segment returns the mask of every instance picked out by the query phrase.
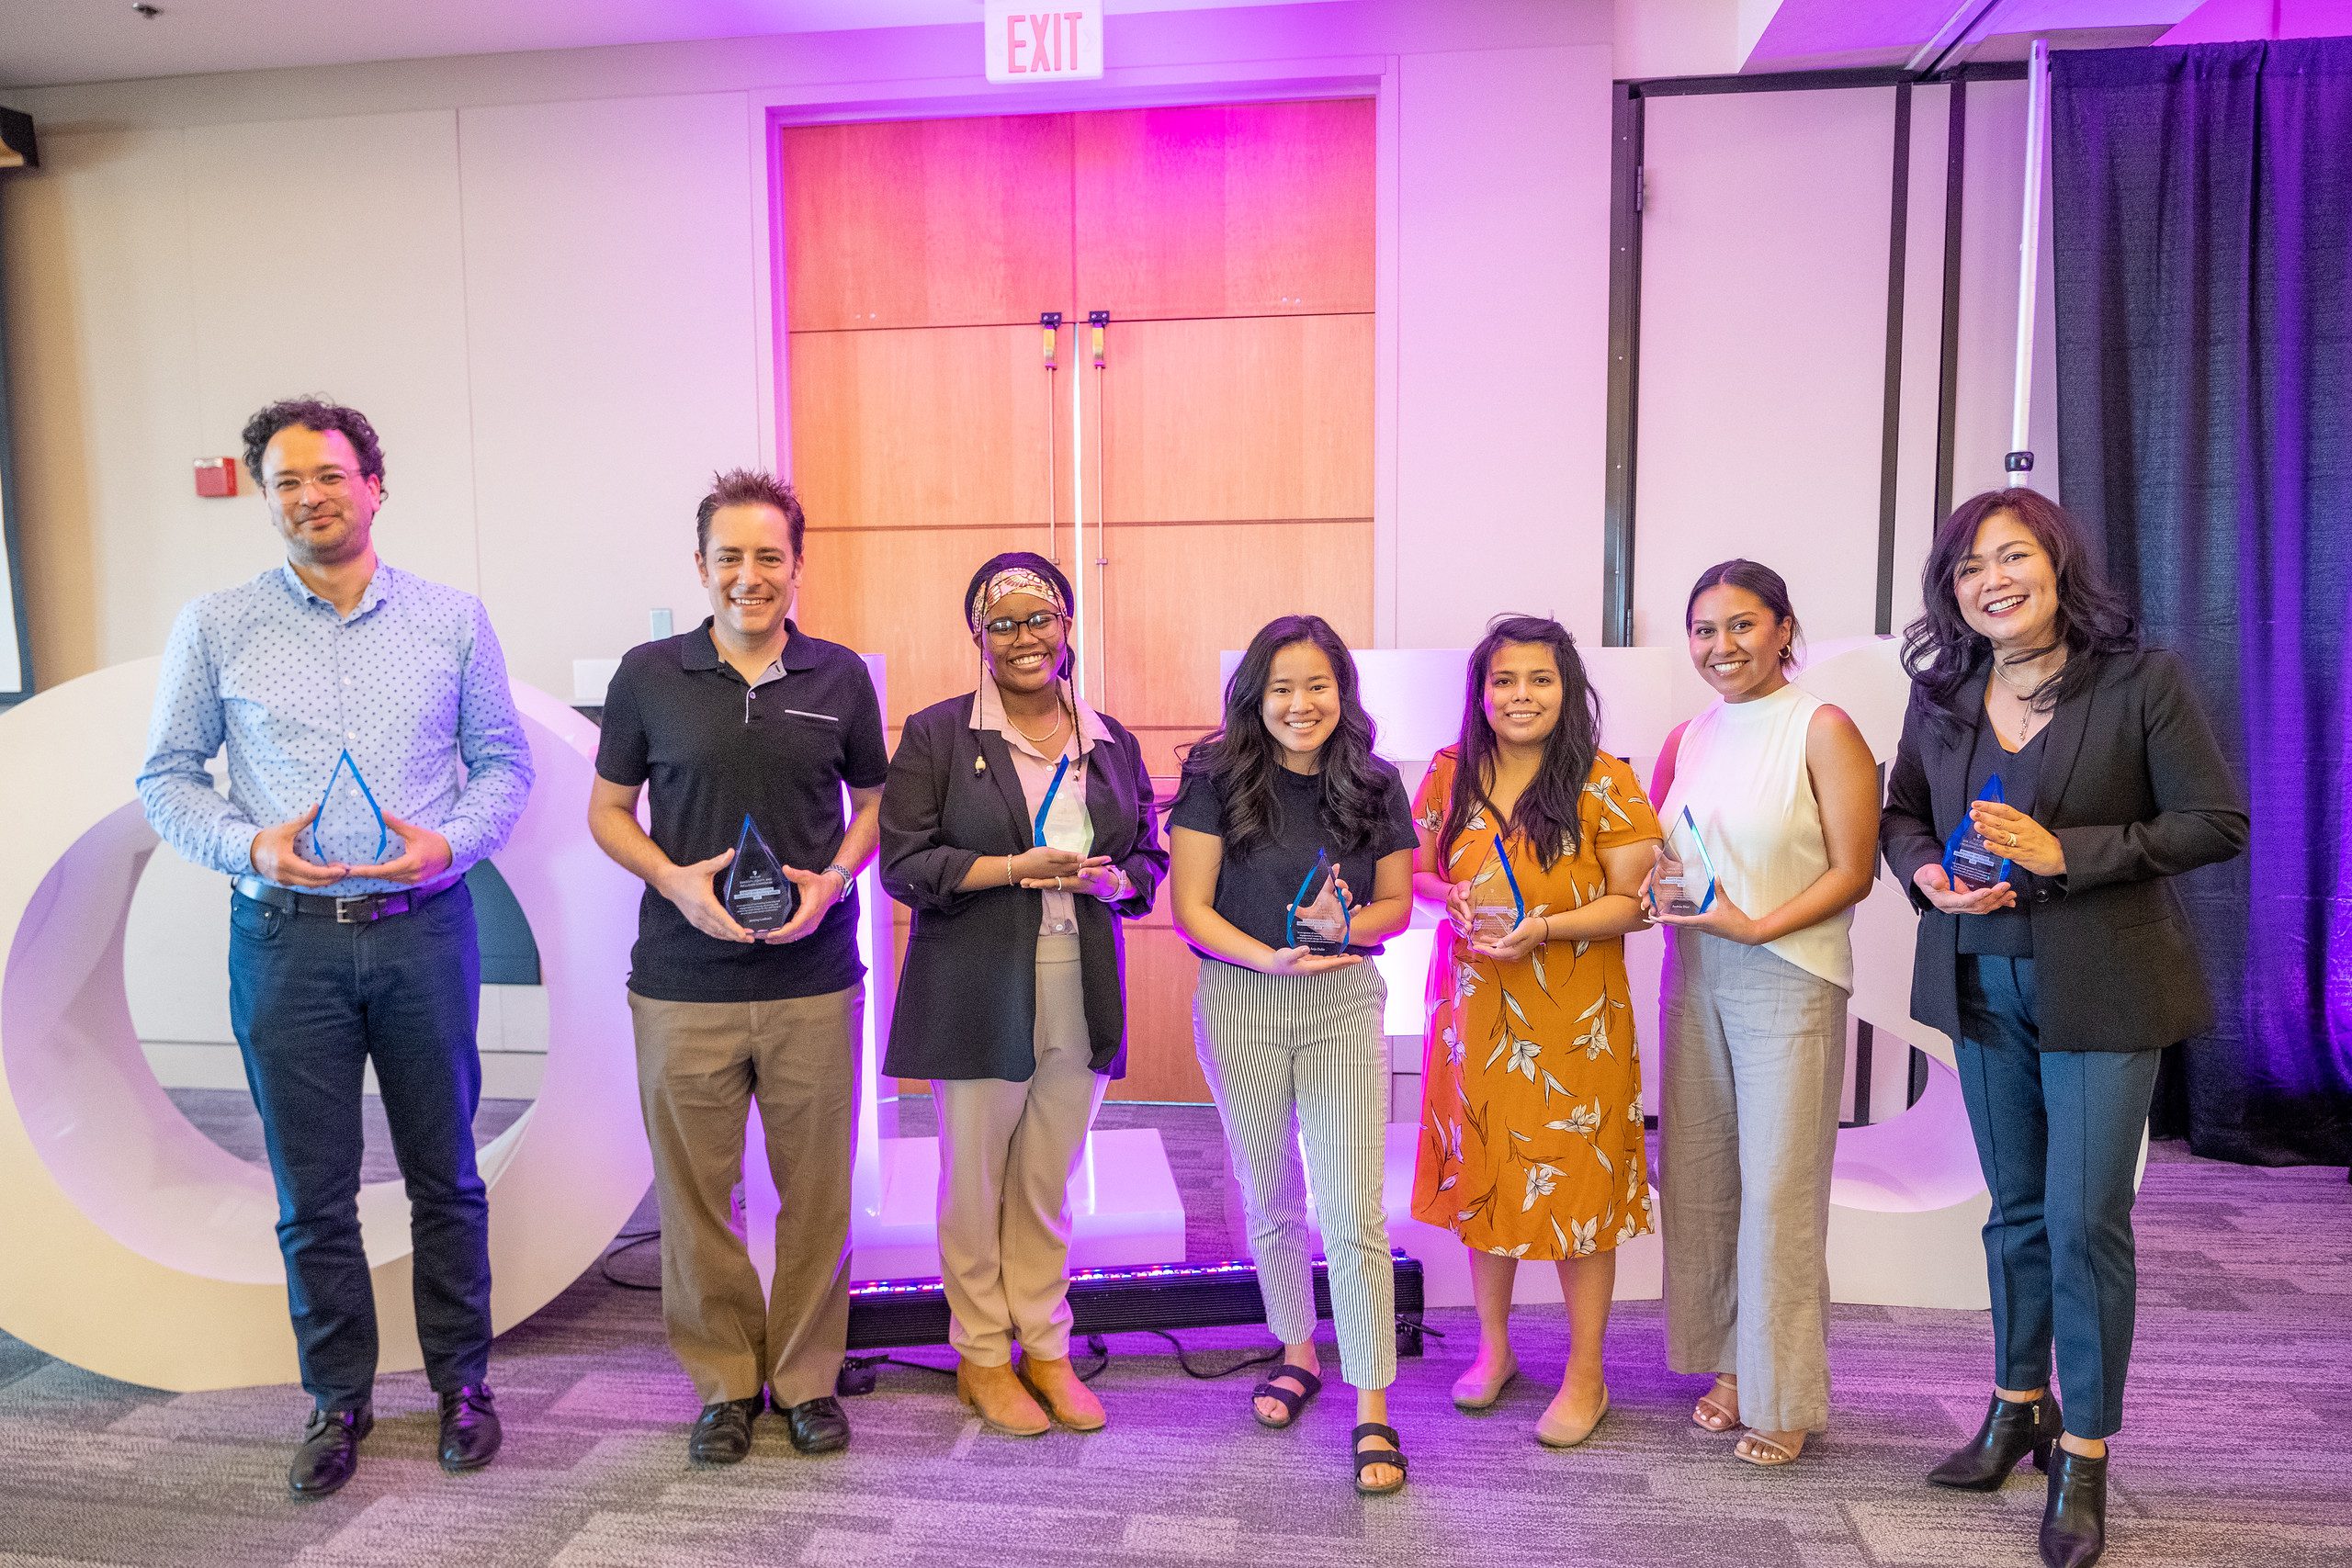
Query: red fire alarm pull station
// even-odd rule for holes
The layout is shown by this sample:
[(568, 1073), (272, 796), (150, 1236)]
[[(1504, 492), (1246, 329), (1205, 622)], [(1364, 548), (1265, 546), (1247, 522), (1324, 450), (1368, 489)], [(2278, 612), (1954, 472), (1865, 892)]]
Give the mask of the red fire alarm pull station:
[(237, 472), (238, 459), (232, 457), (198, 459), (194, 465), (196, 491), (198, 497), (210, 498), (234, 497), (238, 492)]

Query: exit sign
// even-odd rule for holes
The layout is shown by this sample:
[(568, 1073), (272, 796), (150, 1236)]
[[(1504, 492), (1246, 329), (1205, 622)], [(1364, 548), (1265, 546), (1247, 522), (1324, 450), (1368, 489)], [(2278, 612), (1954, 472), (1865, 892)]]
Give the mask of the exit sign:
[(1057, 5), (1031, 4), (1019, 0), (987, 0), (984, 23), (987, 81), (1001, 84), (1100, 78), (1103, 74), (1102, 0), (1067, 0)]

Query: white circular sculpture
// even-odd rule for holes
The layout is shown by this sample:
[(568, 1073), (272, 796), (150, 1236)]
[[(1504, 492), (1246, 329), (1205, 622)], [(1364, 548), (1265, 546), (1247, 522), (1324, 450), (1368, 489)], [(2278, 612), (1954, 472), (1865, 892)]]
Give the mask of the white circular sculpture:
[[(99, 671), (0, 715), (0, 1328), (67, 1362), (122, 1381), (178, 1392), (292, 1381), (298, 1374), (268, 1170), (228, 1154), (187, 1121), (157, 1084), (133, 1030), (122, 973), (125, 920), (141, 869), (158, 844), (133, 793), (160, 662), (153, 659)], [(597, 1258), (641, 1199), (650, 1180), (624, 987), (640, 886), (599, 852), (584, 829), (595, 729), (548, 694), (514, 688), (537, 775), (527, 807), (496, 863), (530, 921), (549, 999), (549, 1047), (537, 1102), (478, 1156), (489, 1194), (493, 1328), (501, 1333), (545, 1305)], [(413, 1322), (407, 1201), (398, 1181), (364, 1187), (358, 1207), (379, 1314), (380, 1371), (410, 1371), (423, 1364)]]

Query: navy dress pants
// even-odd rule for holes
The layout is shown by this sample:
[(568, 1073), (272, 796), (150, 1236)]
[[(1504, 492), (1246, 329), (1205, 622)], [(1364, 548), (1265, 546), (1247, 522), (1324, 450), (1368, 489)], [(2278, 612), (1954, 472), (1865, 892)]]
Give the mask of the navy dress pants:
[(2136, 1314), (2136, 1268), (2131, 1216), (2137, 1161), (2158, 1066), (2158, 1052), (2087, 1052), (2044, 1048), (2036, 1019), (2033, 960), (1963, 954), (1960, 960), (1958, 1001), (1963, 1037), (1955, 1047), (1959, 1077), (1992, 1203), (1984, 1229), (1998, 1386), (2018, 1393), (2048, 1384), (2053, 1354), (2065, 1430), (2080, 1438), (2105, 1438), (2118, 1431)]
[(414, 1314), (431, 1387), (442, 1393), (485, 1381), (491, 1329), (486, 1191), (476, 1167), (471, 1124), (481, 1089), (477, 1039), (480, 962), (471, 897), (461, 883), (411, 911), (363, 925), (276, 909), (232, 894), (230, 969), (232, 1021), (264, 1134), (279, 1203), (278, 1232), (304, 1387), (322, 1410), (351, 1409), (369, 1401), (379, 1352), (375, 1308), (357, 1215), (363, 1143), (361, 1106), (365, 1068), (371, 1061), (412, 1212)]

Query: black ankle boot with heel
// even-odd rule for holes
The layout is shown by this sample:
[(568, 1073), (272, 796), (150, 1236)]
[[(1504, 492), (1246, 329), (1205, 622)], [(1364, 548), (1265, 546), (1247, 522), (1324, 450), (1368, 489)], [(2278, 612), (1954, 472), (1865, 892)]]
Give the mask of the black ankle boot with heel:
[(2060, 1448), (2050, 1469), (2047, 1496), (2039, 1539), (2041, 1557), (2047, 1568), (2089, 1568), (2103, 1553), (2108, 1471), (2108, 1456), (2089, 1457)]
[(2032, 1401), (2009, 1401), (1995, 1396), (1977, 1436), (1930, 1471), (1927, 1479), (1939, 1485), (1978, 1491), (1996, 1491), (2029, 1452), (2039, 1469), (2049, 1470), (2051, 1451), (2062, 1429), (2061, 1410), (2053, 1395), (2047, 1391)]

